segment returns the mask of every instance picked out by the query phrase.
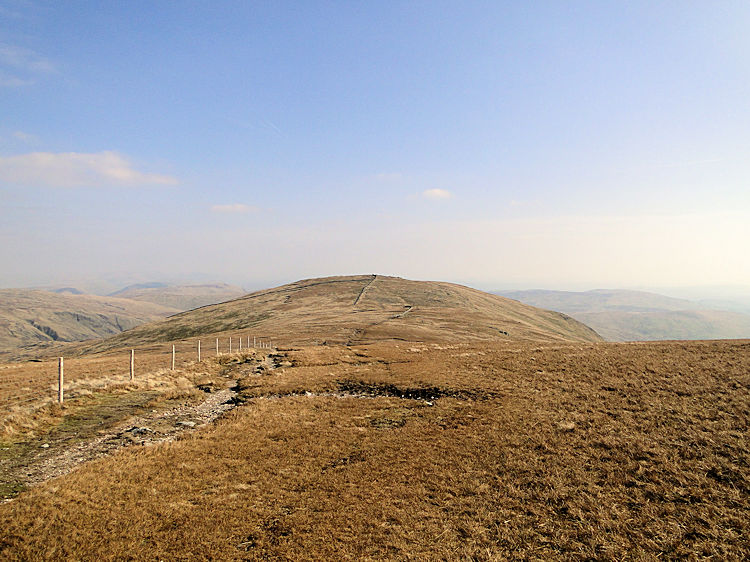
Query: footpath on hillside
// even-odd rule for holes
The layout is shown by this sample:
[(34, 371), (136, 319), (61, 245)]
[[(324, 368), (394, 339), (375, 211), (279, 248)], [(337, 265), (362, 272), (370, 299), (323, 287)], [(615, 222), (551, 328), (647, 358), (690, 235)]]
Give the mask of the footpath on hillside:
[(66, 405), (64, 413), (53, 426), (24, 439), (0, 442), (0, 502), (10, 501), (28, 487), (71, 472), (80, 464), (112, 453), (121, 448), (131, 446), (147, 446), (177, 439), (184, 433), (208, 425), (237, 405), (236, 380), (251, 373), (258, 375), (271, 372), (276, 364), (266, 356), (259, 357), (239, 355), (225, 360), (216, 375), (187, 392), (174, 395), (156, 390), (142, 389), (114, 392), (101, 392)]

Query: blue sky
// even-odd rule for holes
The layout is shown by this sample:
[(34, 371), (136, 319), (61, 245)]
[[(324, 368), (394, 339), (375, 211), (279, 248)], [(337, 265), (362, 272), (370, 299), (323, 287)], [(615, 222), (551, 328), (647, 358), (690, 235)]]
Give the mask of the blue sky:
[(8, 0), (0, 8), (0, 286), (113, 283), (149, 280), (225, 280), (253, 288), (313, 276), (369, 272), (464, 282), (487, 288), (570, 288), (721, 285), (750, 286), (750, 38), (750, 4), (743, 2), (50, 2)]

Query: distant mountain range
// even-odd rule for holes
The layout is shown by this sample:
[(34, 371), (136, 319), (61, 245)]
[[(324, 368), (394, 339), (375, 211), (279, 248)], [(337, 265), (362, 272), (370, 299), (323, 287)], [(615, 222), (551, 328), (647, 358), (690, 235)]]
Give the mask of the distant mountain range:
[(522, 291), (495, 291), (495, 293), (531, 305), (567, 314), (591, 327), (606, 339), (612, 341), (668, 340), (687, 339), (731, 339), (750, 338), (750, 314), (714, 309), (702, 303), (641, 291), (617, 290), (596, 290), (581, 292), (542, 290), (526, 290)]
[(76, 288), (69, 287), (47, 290), (23, 289), (0, 289), (0, 358), (10, 358), (26, 347), (30, 353), (39, 346), (57, 345), (62, 342), (74, 342), (107, 337), (149, 322), (155, 321), (183, 311), (236, 298), (246, 293), (241, 288), (223, 284), (197, 285), (169, 285), (161, 283), (150, 283), (128, 287), (109, 296), (86, 295)]

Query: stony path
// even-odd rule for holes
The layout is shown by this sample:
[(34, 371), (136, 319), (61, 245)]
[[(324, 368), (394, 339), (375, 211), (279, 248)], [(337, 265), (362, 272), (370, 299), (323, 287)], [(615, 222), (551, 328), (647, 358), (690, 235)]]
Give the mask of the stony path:
[(165, 411), (143, 414), (128, 418), (106, 433), (93, 439), (84, 440), (74, 444), (60, 443), (44, 443), (36, 456), (12, 471), (10, 475), (27, 485), (34, 485), (68, 473), (84, 462), (105, 456), (121, 448), (134, 445), (145, 446), (172, 440), (185, 431), (193, 430), (209, 424), (236, 405), (232, 400), (237, 393), (229, 388), (210, 393), (204, 401), (193, 405), (187, 404), (178, 406)]

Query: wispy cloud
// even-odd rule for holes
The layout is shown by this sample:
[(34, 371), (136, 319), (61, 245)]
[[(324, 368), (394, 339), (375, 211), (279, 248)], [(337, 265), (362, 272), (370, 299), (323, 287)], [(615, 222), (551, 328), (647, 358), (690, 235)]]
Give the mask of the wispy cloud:
[(452, 197), (452, 193), (446, 190), (438, 188), (429, 189), (422, 192), (422, 197), (435, 200), (448, 199)]
[(33, 84), (39, 76), (51, 74), (57, 72), (55, 65), (49, 60), (29, 49), (13, 45), (0, 43), (0, 86), (9, 87), (21, 87)]
[(34, 83), (33, 80), (22, 79), (17, 76), (10, 75), (4, 72), (0, 68), (0, 87), (16, 88), (30, 85)]
[(244, 213), (253, 212), (257, 210), (257, 208), (253, 206), (240, 203), (236, 203), (234, 204), (219, 204), (211, 206), (211, 211), (215, 213), (221, 213), (240, 214)]
[(265, 127), (271, 130), (276, 134), (279, 136), (283, 136), (281, 129), (272, 122), (264, 118), (261, 121)]
[(98, 153), (57, 153), (39, 152), (7, 157), (0, 157), (0, 181), (18, 185), (50, 187), (86, 187), (111, 186), (174, 185), (179, 182), (174, 176), (146, 173), (134, 169), (128, 159), (116, 152), (105, 151)]
[(33, 144), (38, 142), (39, 140), (37, 136), (32, 134), (21, 131), (16, 131), (12, 133), (13, 137), (18, 140), (28, 144)]

